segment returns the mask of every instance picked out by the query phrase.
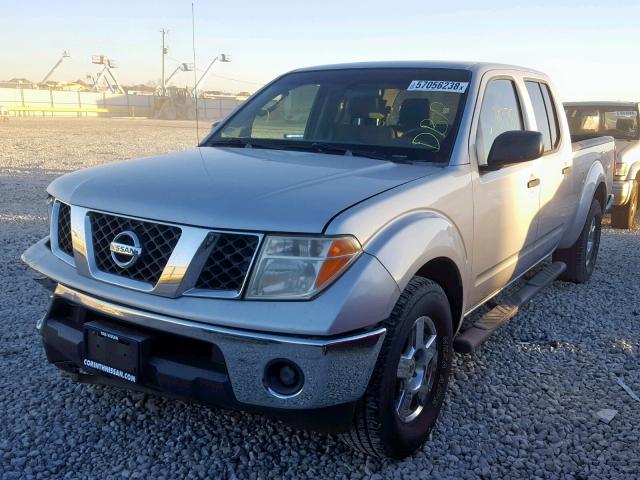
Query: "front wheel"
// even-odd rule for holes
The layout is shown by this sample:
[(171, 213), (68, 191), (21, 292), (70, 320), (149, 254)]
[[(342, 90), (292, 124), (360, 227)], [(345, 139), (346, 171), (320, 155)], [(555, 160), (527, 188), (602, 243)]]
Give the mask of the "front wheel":
[(350, 446), (368, 455), (401, 459), (411, 454), (425, 442), (434, 426), (443, 402), (448, 383), (452, 357), (452, 321), (450, 308), (447, 297), (441, 287), (433, 281), (419, 277), (414, 277), (402, 294), (389, 318), (384, 322), (387, 332), (368, 390), (357, 406), (351, 429), (341, 437)]
[(630, 229), (634, 228), (638, 204), (639, 190), (638, 181), (633, 181), (632, 183), (631, 190), (628, 202), (623, 205), (613, 206), (611, 213), (611, 224), (613, 228), (624, 229)]
[(574, 244), (569, 248), (556, 250), (553, 254), (553, 261), (561, 261), (565, 263), (567, 268), (559, 278), (562, 280), (578, 283), (584, 283), (588, 281), (594, 271), (599, 249), (601, 234), (602, 209), (598, 200), (594, 199), (592, 203), (582, 231), (579, 237)]

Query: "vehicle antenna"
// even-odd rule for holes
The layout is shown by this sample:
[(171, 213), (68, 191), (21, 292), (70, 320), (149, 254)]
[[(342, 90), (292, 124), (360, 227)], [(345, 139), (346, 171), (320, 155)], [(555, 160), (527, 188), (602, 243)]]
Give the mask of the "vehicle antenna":
[(196, 89), (197, 87), (197, 75), (196, 58), (195, 35), (195, 13), (194, 4), (192, 1), (191, 5), (192, 21), (192, 42), (193, 64), (194, 95), (195, 103), (196, 134), (197, 138), (197, 143), (198, 145), (200, 140), (199, 135), (199, 125), (198, 102), (198, 97)]

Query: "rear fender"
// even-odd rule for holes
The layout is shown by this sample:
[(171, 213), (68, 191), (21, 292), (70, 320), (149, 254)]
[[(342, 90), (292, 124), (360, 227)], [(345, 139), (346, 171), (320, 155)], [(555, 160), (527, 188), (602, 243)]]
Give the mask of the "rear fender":
[[(592, 165), (586, 175), (583, 184), (576, 213), (569, 227), (565, 232), (564, 236), (559, 244), (558, 248), (569, 248), (574, 244), (580, 235), (584, 226), (586, 219), (596, 192), (597, 187), (602, 183), (606, 185), (606, 178), (603, 166), (599, 161), (595, 161)], [(604, 209), (606, 205), (600, 205)], [(607, 194), (611, 192), (607, 191)]]
[[(364, 250), (368, 253), (375, 256), (389, 272), (396, 282), (401, 290), (405, 288), (413, 276), (426, 264), (431, 260), (438, 258), (448, 258), (455, 264), (464, 286), (468, 277), (468, 258), (464, 242), (460, 233), (453, 222), (440, 213), (431, 211), (419, 211), (409, 213), (398, 218), (384, 227), (364, 245)], [(467, 290), (463, 288), (464, 297)], [(463, 307), (466, 303), (463, 297)]]

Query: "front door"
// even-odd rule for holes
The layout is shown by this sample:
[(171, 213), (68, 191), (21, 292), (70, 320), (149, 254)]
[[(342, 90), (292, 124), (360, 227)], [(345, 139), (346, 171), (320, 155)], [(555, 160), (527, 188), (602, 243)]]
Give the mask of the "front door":
[[(473, 274), (475, 286), (471, 300), (473, 306), (496, 292), (511, 280), (528, 270), (535, 261), (534, 248), (537, 234), (540, 199), (540, 159), (506, 166), (496, 171), (483, 171), (481, 167), (474, 182), (474, 215)], [(479, 165), (485, 164), (494, 139), (503, 132), (525, 129), (520, 99), (514, 79), (499, 77), (489, 81), (486, 87), (479, 116), (476, 138), (476, 151)]]

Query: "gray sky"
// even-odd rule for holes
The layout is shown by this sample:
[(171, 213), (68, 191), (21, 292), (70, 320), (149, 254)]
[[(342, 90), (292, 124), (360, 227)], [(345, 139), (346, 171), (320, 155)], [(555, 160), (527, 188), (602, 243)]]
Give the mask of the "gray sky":
[[(553, 77), (563, 100), (598, 99), (640, 99), (640, 64), (637, 60), (640, 41), (640, 2), (633, 0), (604, 1), (542, 0), (535, 2), (497, 0), (473, 1), (370, 1), (327, 0), (311, 2), (281, 0), (220, 2), (195, 0), (197, 65), (202, 70), (220, 52), (232, 54), (233, 62), (214, 66), (204, 88), (238, 91), (255, 89), (278, 74), (301, 66), (352, 61), (429, 59), (476, 60), (521, 64), (542, 70)], [(105, 54), (119, 61), (118, 76), (124, 84), (160, 79), (160, 28), (170, 29), (167, 71), (171, 72), (180, 61), (191, 62), (191, 1), (75, 1), (57, 2), (0, 0), (3, 22), (0, 32), (0, 78), (24, 77), (39, 81), (65, 48), (73, 54), (54, 76), (54, 80), (74, 80), (98, 69), (90, 63), (91, 54)], [(192, 85), (192, 74), (181, 73), (175, 76), (177, 86)]]

